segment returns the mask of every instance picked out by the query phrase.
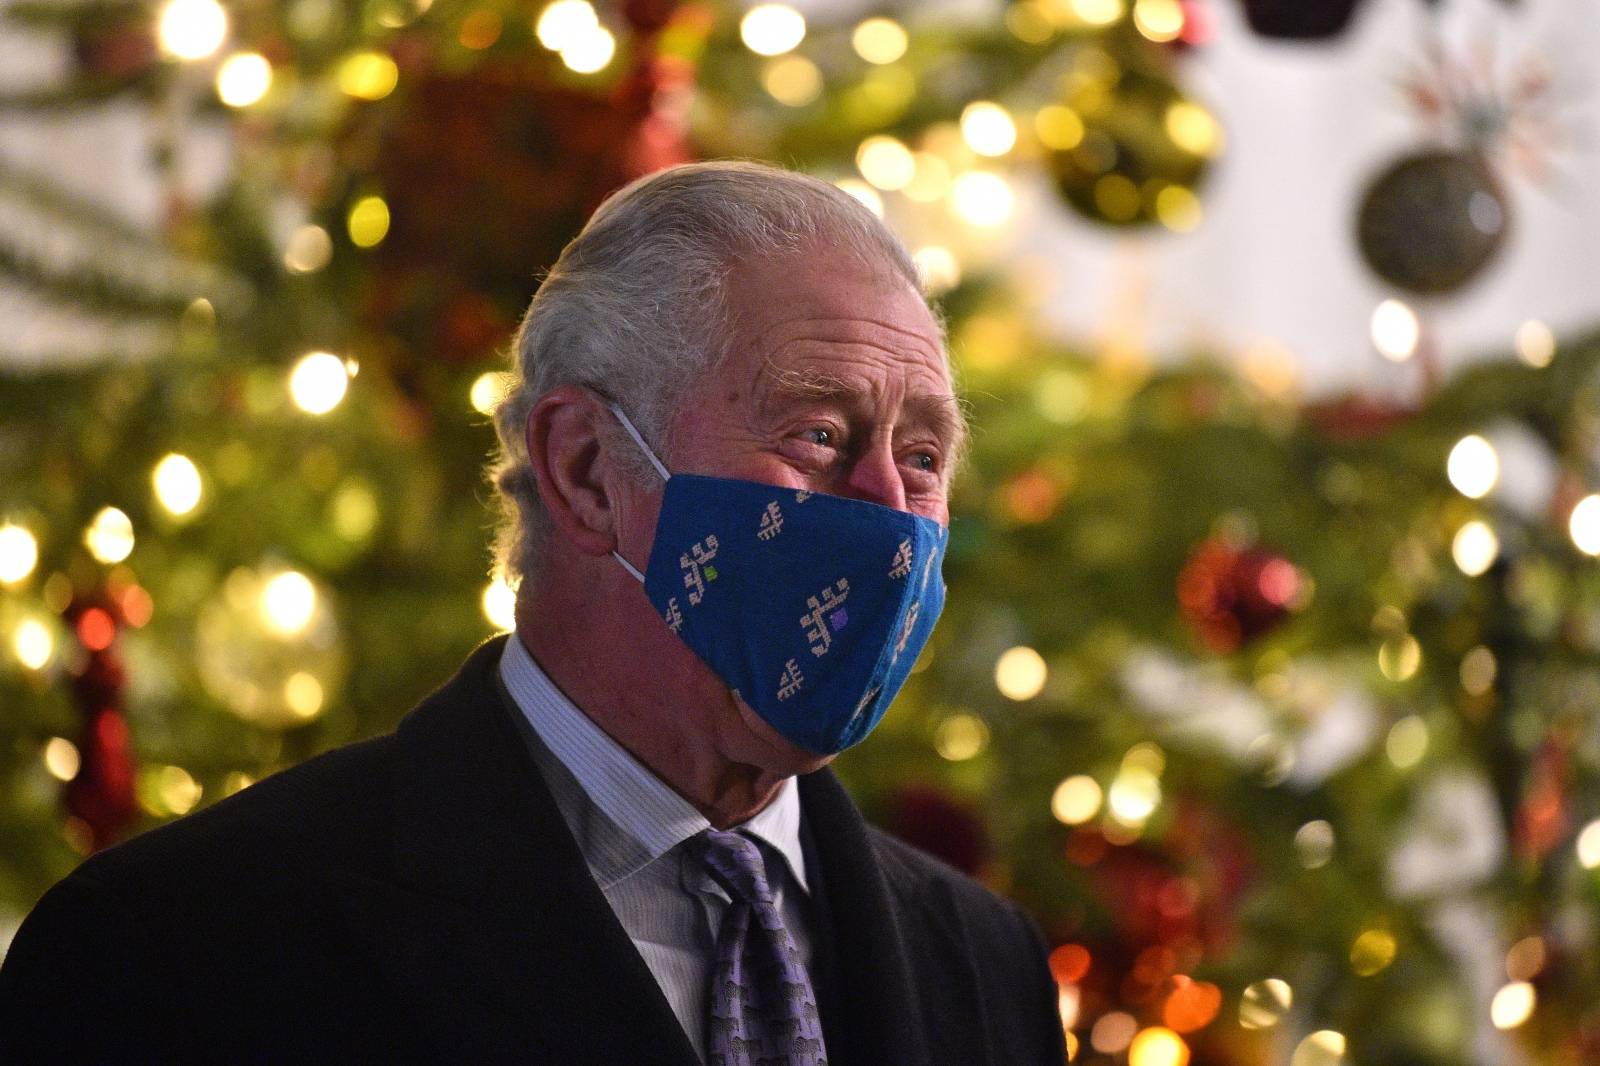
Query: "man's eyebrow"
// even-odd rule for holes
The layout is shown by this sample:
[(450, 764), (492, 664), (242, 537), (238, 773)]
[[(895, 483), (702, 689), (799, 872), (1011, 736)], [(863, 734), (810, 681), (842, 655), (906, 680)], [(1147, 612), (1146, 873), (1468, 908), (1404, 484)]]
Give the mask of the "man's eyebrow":
[[(773, 372), (768, 378), (758, 409), (764, 416), (773, 415), (786, 404), (796, 401), (814, 403), (838, 402), (842, 406), (856, 406), (864, 395), (861, 386), (815, 369), (802, 370), (786, 369)], [(960, 451), (967, 437), (967, 419), (964, 406), (957, 396), (920, 394), (906, 397), (903, 421), (915, 421), (926, 425), (955, 452)]]

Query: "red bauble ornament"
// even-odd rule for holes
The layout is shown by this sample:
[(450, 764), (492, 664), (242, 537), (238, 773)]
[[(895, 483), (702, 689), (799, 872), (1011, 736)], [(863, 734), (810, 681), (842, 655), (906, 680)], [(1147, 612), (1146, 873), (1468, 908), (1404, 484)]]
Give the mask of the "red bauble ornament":
[(1380, 437), (1392, 429), (1409, 421), (1418, 411), (1416, 404), (1358, 393), (1353, 393), (1305, 406), (1304, 413), (1306, 420), (1324, 436), (1336, 442), (1347, 443), (1368, 440)]
[(1211, 650), (1227, 654), (1274, 629), (1286, 617), (1299, 596), (1303, 581), (1297, 568), (1283, 556), (1260, 546), (1239, 546), (1220, 536), (1203, 541), (1180, 571), (1177, 584), (1177, 595), (1181, 611), (1200, 639)]
[(77, 743), (80, 756), (80, 770), (65, 788), (65, 806), (69, 813), (87, 827), (90, 847), (97, 850), (119, 840), (138, 818), (135, 790), (136, 767), (124, 710), (125, 672), (115, 640), (123, 618), (111, 600), (98, 597), (76, 600), (65, 613), (86, 654), (72, 681), (72, 688), (83, 717), (83, 727)]

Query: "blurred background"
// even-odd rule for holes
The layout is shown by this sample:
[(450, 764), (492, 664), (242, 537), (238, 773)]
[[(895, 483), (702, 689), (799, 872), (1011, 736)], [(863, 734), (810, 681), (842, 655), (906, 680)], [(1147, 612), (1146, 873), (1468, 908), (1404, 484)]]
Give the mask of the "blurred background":
[(751, 156), (814, 172), (851, 191), (902, 234), (942, 309), (978, 435), (955, 496), (945, 621), (875, 738), (837, 764), (870, 817), (1023, 902), (1046, 929), (1074, 1060), (1140, 1066), (1519, 1066), (1600, 1062), (1600, 248), (1595, 74), (1600, 17), (1591, 0), (1052, 0), (737, 5), (688, 0), (0, 0), (0, 952), (35, 899), (89, 851), (193, 810), (326, 748), (384, 731), (509, 618), (513, 593), (489, 568), (490, 490), (482, 476), (510, 333), (546, 267), (606, 192), (683, 159)]

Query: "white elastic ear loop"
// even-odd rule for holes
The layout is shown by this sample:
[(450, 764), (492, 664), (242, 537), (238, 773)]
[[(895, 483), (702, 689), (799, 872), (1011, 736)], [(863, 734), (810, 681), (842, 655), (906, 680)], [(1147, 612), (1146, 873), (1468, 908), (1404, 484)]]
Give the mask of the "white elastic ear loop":
[(654, 467), (664, 480), (670, 480), (671, 475), (660, 461), (624, 412), (615, 404), (608, 404), (609, 409), (616, 415), (623, 427), (644, 453)]
[[(615, 403), (608, 403), (609, 408), (665, 481), (670, 479), (671, 475), (662, 464), (623, 411)], [(617, 551), (613, 550), (611, 554), (624, 568), (642, 584), (646, 581), (644, 575)]]

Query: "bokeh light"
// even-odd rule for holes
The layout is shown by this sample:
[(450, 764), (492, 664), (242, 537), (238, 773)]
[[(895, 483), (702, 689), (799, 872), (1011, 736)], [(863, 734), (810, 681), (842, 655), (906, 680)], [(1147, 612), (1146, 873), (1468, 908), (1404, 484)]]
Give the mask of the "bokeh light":
[(515, 615), (516, 593), (503, 576), (496, 575), (486, 587), (481, 598), (481, 608), (485, 617), (497, 630), (508, 632), (515, 629)]
[(197, 60), (212, 55), (222, 44), (228, 32), (228, 20), (226, 12), (216, 0), (167, 0), (158, 13), (157, 34), (160, 45), (167, 54), (182, 60)]
[(1011, 116), (1001, 105), (987, 101), (977, 101), (967, 105), (963, 110), (960, 119), (960, 128), (964, 139), (969, 147), (979, 155), (994, 157), (1003, 156), (1014, 148), (1017, 138), (1017, 128)]
[(41, 750), (41, 756), (47, 771), (58, 780), (68, 782), (76, 778), (81, 768), (81, 753), (73, 742), (63, 737), (57, 736), (49, 739)]
[(96, 514), (84, 532), (84, 542), (93, 557), (100, 562), (108, 564), (120, 563), (130, 555), (135, 545), (135, 537), (133, 525), (127, 514), (115, 507), (107, 506)]
[(29, 577), (35, 569), (38, 559), (38, 543), (32, 532), (23, 526), (8, 522), (0, 526), (0, 584), (17, 585)]
[(215, 81), (218, 98), (229, 107), (244, 108), (256, 103), (264, 97), (270, 88), (273, 74), (271, 65), (267, 59), (258, 53), (246, 52), (231, 55), (219, 67)]
[(1569, 517), (1568, 527), (1570, 536), (1575, 546), (1581, 551), (1590, 556), (1600, 556), (1600, 494), (1592, 494), (1585, 497), (1576, 504)]
[(969, 224), (981, 228), (995, 228), (1010, 220), (1015, 208), (1015, 195), (1009, 183), (1003, 176), (988, 171), (971, 170), (957, 176), (952, 186), (951, 205), (956, 215)]
[(769, 3), (756, 6), (746, 13), (740, 23), (740, 37), (751, 51), (764, 56), (780, 55), (797, 47), (805, 37), (806, 23), (800, 12), (785, 4)]
[(1051, 795), (1051, 814), (1064, 825), (1081, 825), (1093, 818), (1100, 810), (1103, 798), (1102, 789), (1091, 776), (1079, 774), (1071, 776), (1060, 782)]
[(191, 514), (200, 503), (203, 492), (201, 475), (194, 462), (186, 456), (176, 453), (170, 453), (158, 462), (152, 472), (152, 485), (158, 504), (172, 516), (181, 517)]
[(995, 685), (1003, 696), (1015, 701), (1024, 701), (1034, 698), (1043, 690), (1048, 677), (1048, 668), (1042, 656), (1033, 647), (1017, 646), (1007, 650), (998, 658), (994, 673)]
[(26, 618), (16, 625), (12, 635), (12, 649), (19, 662), (28, 669), (38, 671), (48, 665), (55, 653), (55, 640), (49, 628), (37, 618)]
[(1242, 995), (1239, 1010), (1239, 1023), (1242, 1028), (1253, 1030), (1269, 1029), (1277, 1025), (1293, 1006), (1293, 988), (1283, 979), (1270, 977), (1252, 983), (1246, 987)]
[(954, 762), (964, 761), (975, 757), (984, 751), (989, 741), (989, 728), (981, 719), (969, 714), (954, 714), (941, 721), (935, 732), (935, 749), (942, 758)]
[(1540, 320), (1530, 319), (1522, 324), (1515, 333), (1514, 345), (1518, 358), (1527, 365), (1536, 368), (1546, 368), (1553, 360), (1556, 350), (1556, 340), (1550, 327)]
[(598, 16), (593, 5), (586, 0), (556, 0), (542, 9), (535, 23), (535, 34), (541, 45), (551, 51), (560, 52), (571, 42), (579, 40), (599, 28)]
[(1449, 454), (1447, 462), (1447, 475), (1451, 484), (1463, 495), (1475, 499), (1484, 497), (1493, 489), (1499, 478), (1500, 466), (1498, 456), (1493, 446), (1482, 436), (1473, 434), (1464, 437), (1456, 443)]
[(1175, 1031), (1163, 1027), (1151, 1027), (1139, 1031), (1128, 1047), (1128, 1066), (1187, 1066), (1190, 1054), (1187, 1044)]
[(900, 59), (907, 51), (909, 40), (907, 32), (897, 21), (884, 17), (874, 17), (864, 20), (855, 27), (851, 39), (852, 47), (860, 57), (870, 63), (879, 64), (888, 64)]
[(817, 100), (821, 95), (824, 85), (822, 71), (810, 60), (800, 55), (787, 55), (772, 60), (764, 67), (761, 75), (763, 87), (773, 98), (790, 107), (803, 107)]
[(1498, 557), (1500, 546), (1498, 538), (1493, 529), (1485, 521), (1474, 519), (1463, 524), (1453, 539), (1451, 548), (1453, 560), (1461, 571), (1468, 576), (1475, 577), (1487, 572)]
[(289, 637), (302, 633), (310, 623), (317, 606), (317, 594), (314, 586), (306, 574), (293, 570), (285, 570), (269, 579), (262, 588), (260, 603), (260, 618), (268, 630), (280, 636)]
[(293, 401), (297, 407), (309, 414), (321, 415), (329, 412), (339, 405), (346, 395), (350, 376), (345, 362), (331, 352), (310, 352), (298, 361), (290, 374), (288, 386)]
[(872, 185), (881, 190), (890, 191), (901, 189), (910, 184), (915, 174), (916, 163), (910, 150), (902, 141), (888, 135), (875, 135), (862, 141), (856, 153), (857, 167), (865, 179)]
[(399, 74), (398, 67), (394, 60), (387, 55), (373, 51), (361, 51), (348, 56), (338, 67), (337, 79), (341, 90), (352, 97), (369, 102), (380, 100), (388, 96), (397, 87)]
[(361, 248), (371, 248), (380, 243), (387, 234), (390, 226), (390, 214), (387, 202), (379, 195), (367, 195), (356, 200), (349, 210), (346, 221), (347, 231), (352, 243)]
[(1536, 1005), (1536, 993), (1533, 985), (1525, 981), (1514, 981), (1503, 986), (1494, 994), (1490, 1006), (1490, 1019), (1496, 1029), (1507, 1030), (1519, 1027), (1531, 1017)]
[(1333, 1030), (1318, 1030), (1308, 1035), (1297, 1045), (1290, 1061), (1290, 1066), (1338, 1066), (1343, 1063), (1347, 1047), (1346, 1037), (1340, 1032)]
[(308, 224), (298, 227), (290, 237), (285, 248), (283, 260), (286, 269), (293, 274), (307, 274), (316, 272), (326, 266), (331, 260), (333, 249), (331, 237), (323, 227), (315, 224)]
[(1371, 318), (1371, 335), (1375, 348), (1387, 359), (1394, 362), (1404, 362), (1413, 356), (1420, 341), (1421, 329), (1419, 319), (1410, 307), (1398, 300), (1388, 299), (1378, 305)]

